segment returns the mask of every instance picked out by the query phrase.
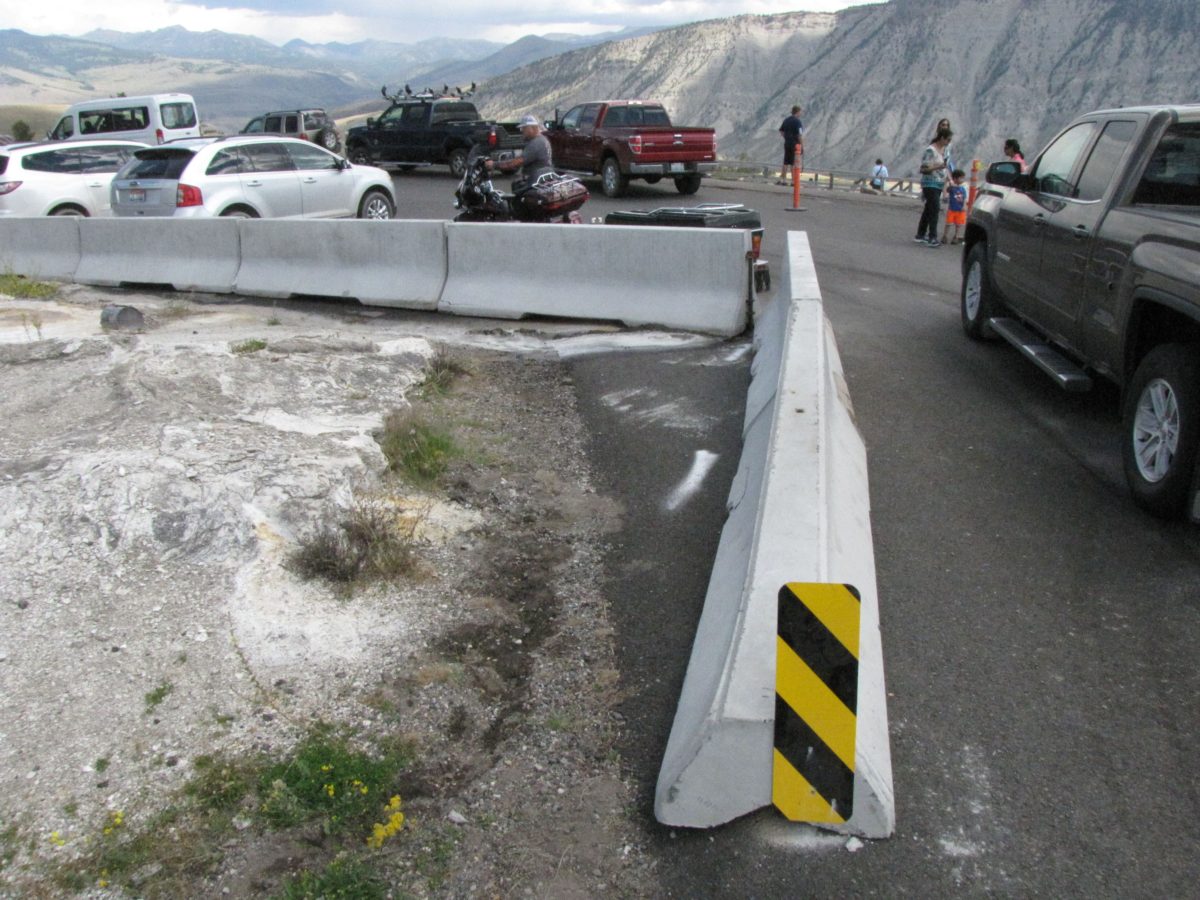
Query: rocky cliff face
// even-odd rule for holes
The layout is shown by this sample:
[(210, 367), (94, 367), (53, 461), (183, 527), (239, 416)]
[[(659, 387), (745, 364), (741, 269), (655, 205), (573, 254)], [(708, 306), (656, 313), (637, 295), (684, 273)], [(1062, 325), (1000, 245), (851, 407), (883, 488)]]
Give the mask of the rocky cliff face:
[(1099, 107), (1200, 100), (1195, 80), (1195, 39), (1200, 30), (1200, 4), (1187, 0), (959, 0), (894, 0), (832, 14), (795, 13), (706, 21), (639, 38), (576, 51), (516, 71), (489, 82), (478, 98), (488, 114), (505, 117), (533, 110), (546, 116), (582, 101), (615, 97), (645, 97), (664, 101), (677, 123), (715, 126), (722, 157), (774, 162), (781, 154), (777, 128), (794, 101), (804, 106), (808, 166), (862, 169), (881, 156), (897, 175), (912, 170), (939, 117), (950, 117), (955, 131), (956, 161), (1000, 159), (1004, 138), (1016, 137), (1031, 156), (1075, 114)]

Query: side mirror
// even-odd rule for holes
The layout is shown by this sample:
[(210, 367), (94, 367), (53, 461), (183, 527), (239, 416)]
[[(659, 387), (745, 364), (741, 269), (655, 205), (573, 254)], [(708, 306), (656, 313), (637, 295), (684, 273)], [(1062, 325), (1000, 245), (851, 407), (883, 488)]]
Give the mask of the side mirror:
[(338, 170), (343, 171), (351, 168), (351, 164), (349, 160), (340, 156), (337, 160), (336, 167)]
[(1004, 186), (1015, 186), (1015, 181), (1021, 176), (1020, 164), (1013, 161), (1004, 161), (991, 164), (986, 172), (985, 179), (988, 184)]
[(375, 127), (376, 123), (376, 119), (373, 117), (368, 117), (365, 124), (369, 128)]

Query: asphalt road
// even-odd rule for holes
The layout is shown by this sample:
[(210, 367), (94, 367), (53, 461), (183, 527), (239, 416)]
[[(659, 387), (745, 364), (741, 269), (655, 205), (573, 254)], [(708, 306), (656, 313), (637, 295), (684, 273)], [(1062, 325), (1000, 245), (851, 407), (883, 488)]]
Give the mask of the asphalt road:
[[(707, 183), (697, 196), (683, 199), (666, 184), (634, 187), (620, 202), (593, 193), (585, 218), (624, 208), (741, 200), (761, 213), (766, 227), (765, 250), (780, 286), (786, 230), (807, 230), (868, 453), (897, 809), (897, 835), (852, 852), (839, 840), (781, 824), (771, 810), (701, 834), (649, 825), (665, 891), (676, 897), (1038, 896), (1195, 897), (1200, 879), (1200, 709), (1197, 647), (1200, 643), (1200, 528), (1155, 521), (1132, 506), (1121, 475), (1116, 391), (1103, 386), (1089, 395), (1065, 395), (1005, 344), (972, 344), (960, 332), (958, 252), (912, 244), (919, 208), (907, 200), (807, 190), (797, 213), (785, 188)], [(626, 503), (626, 531), (614, 541), (608, 562), (628, 719), (624, 756), (649, 823), (652, 793), (724, 514), (724, 499), (736, 462), (749, 359), (744, 338), (706, 351), (592, 357), (571, 364), (599, 478)], [(454, 182), (433, 170), (397, 178), (401, 217), (449, 217)], [(664, 500), (697, 462), (716, 457), (697, 493), (674, 508)]]

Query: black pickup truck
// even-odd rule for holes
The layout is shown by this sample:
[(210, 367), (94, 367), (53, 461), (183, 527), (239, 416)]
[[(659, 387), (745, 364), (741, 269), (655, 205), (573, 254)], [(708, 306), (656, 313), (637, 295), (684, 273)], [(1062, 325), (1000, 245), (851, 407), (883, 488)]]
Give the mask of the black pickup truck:
[(993, 163), (968, 219), (962, 270), (961, 316), (965, 333), (973, 339), (1003, 336), (1068, 390), (1088, 390), (1093, 374), (1113, 381), (1122, 389), (1122, 451), (1126, 478), (1136, 503), (1160, 517), (1200, 519), (1200, 191), (1200, 106), (1158, 106), (1098, 111), (1077, 118), (1049, 143), (1024, 173), (1015, 162)]
[(446, 164), (454, 176), (460, 178), (465, 171), (470, 146), (478, 142), (489, 142), (491, 151), (516, 150), (524, 145), (517, 128), (482, 119), (473, 103), (456, 96), (438, 97), (424, 95), (389, 97), (391, 104), (378, 118), (368, 118), (365, 124), (351, 128), (346, 135), (346, 155), (352, 162), (406, 170), (423, 165)]

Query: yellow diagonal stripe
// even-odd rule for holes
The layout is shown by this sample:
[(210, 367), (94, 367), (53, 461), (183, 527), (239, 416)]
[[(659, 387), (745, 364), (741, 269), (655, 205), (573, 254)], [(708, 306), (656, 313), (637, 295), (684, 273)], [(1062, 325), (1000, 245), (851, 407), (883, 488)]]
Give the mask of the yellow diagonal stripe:
[(803, 661), (796, 655), (785, 641), (777, 636), (777, 666), (776, 689), (779, 695), (851, 771), (855, 771), (855, 751), (856, 717)]
[(841, 824), (845, 821), (779, 751), (775, 749), (774, 756), (772, 800), (775, 806), (791, 821), (831, 823)]
[(787, 587), (797, 599), (805, 605), (845, 647), (855, 658), (859, 658), (861, 603), (844, 585), (817, 583), (789, 583)]

